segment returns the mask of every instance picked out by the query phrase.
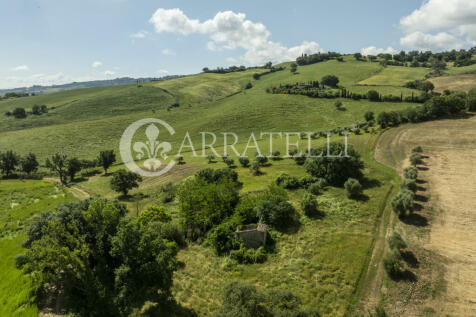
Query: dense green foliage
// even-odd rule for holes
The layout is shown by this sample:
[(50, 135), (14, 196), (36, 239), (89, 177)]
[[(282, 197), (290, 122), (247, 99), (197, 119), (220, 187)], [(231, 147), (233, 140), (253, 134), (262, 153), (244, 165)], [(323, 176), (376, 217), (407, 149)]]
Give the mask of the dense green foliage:
[(61, 205), (56, 212), (46, 212), (34, 221), (28, 231), (28, 237), (24, 244), (26, 248), (24, 270), (38, 277), (42, 284), (54, 286), (52, 292), (63, 292), (68, 309), (83, 316), (128, 316), (133, 308), (140, 308), (147, 301), (166, 303), (169, 299), (173, 272), (176, 268), (176, 243), (166, 243), (157, 231), (132, 219), (125, 218), (126, 207), (118, 202), (101, 199), (94, 199)]
[(346, 189), (347, 196), (350, 198), (358, 198), (361, 194), (362, 196), (362, 186), (358, 180), (353, 178), (349, 178), (344, 184), (344, 188)]
[(122, 169), (115, 172), (110, 182), (110, 185), (113, 190), (126, 196), (130, 190), (139, 186), (138, 183), (142, 181), (142, 177), (135, 173), (127, 170)]
[[(308, 173), (315, 177), (324, 178), (330, 184), (337, 186), (342, 186), (347, 179), (350, 178), (360, 179), (362, 175), (363, 163), (360, 158), (360, 155), (355, 151), (353, 147), (349, 145), (346, 152), (344, 143), (331, 142), (328, 149), (327, 145), (317, 149), (312, 150), (312, 156), (319, 156), (322, 152), (322, 157), (312, 158), (307, 160), (305, 167)], [(343, 156), (338, 159), (330, 156)]]

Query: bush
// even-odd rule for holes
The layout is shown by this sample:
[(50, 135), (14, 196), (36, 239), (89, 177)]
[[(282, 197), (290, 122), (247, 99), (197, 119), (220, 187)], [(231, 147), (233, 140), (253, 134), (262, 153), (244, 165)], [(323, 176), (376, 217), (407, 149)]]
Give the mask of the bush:
[(355, 198), (359, 197), (362, 193), (362, 187), (358, 180), (353, 178), (349, 178), (344, 184), (345, 190), (346, 188), (347, 196), (350, 198)]
[(28, 258), (26, 256), (22, 254), (19, 254), (14, 257), (14, 264), (17, 269), (21, 269), (24, 265), (28, 263)]
[(413, 198), (414, 200), (414, 193), (408, 190), (402, 190), (393, 198), (391, 203), (393, 210), (397, 213), (400, 218), (405, 217), (410, 215), (413, 213), (414, 209)]
[(262, 263), (266, 261), (267, 257), (266, 251), (265, 251), (264, 247), (260, 247), (257, 249), (245, 248), (242, 244), (241, 247), (237, 250), (232, 250), (230, 253), (230, 258), (231, 258), (237, 261), (238, 263), (243, 264), (247, 264)]
[(368, 122), (373, 121), (374, 119), (374, 113), (370, 111), (367, 111), (364, 115), (365, 120)]
[(403, 261), (400, 252), (397, 250), (390, 250), (385, 256), (383, 260), (384, 268), (387, 273), (391, 278), (395, 278), (401, 275), (403, 268)]
[(238, 248), (240, 246), (239, 242), (235, 238), (235, 232), (237, 228), (241, 223), (238, 217), (231, 217), (230, 219), (218, 225), (212, 229), (208, 235), (207, 240), (209, 243), (215, 250), (218, 255), (222, 255), (227, 253), (234, 249)]
[(303, 154), (299, 155), (297, 155), (293, 157), (293, 158), (297, 165), (304, 165), (304, 164), (306, 161), (307, 157)]
[(247, 168), (245, 167), (249, 167), (249, 165), (250, 161), (248, 157), (242, 156), (241, 155), (238, 159), (240, 164), (242, 165), (240, 166)]
[(146, 210), (142, 211), (136, 219), (142, 224), (149, 224), (153, 222), (169, 222), (171, 221), (171, 217), (169, 213), (162, 207), (156, 206), (149, 206)]
[(292, 205), (284, 198), (278, 195), (268, 194), (260, 200), (256, 206), (256, 212), (258, 217), (260, 221), (273, 226), (277, 228), (284, 228), (292, 222), (294, 215), (294, 209)]
[(417, 153), (412, 153), (410, 157), (410, 163), (414, 166), (415, 166), (422, 163), (422, 158), (421, 154)]
[(405, 178), (416, 180), (418, 177), (418, 169), (416, 168), (417, 167), (412, 166), (408, 167), (403, 170), (403, 174)]
[(421, 153), (423, 152), (423, 148), (421, 146), (417, 146), (412, 149), (412, 153)]
[(392, 232), (394, 233), (388, 238), (388, 243), (390, 248), (393, 249), (400, 251), (403, 249), (405, 249), (407, 246), (405, 242), (402, 238), (401, 235), (396, 232)]
[(282, 154), (278, 151), (273, 151), (272, 154), (271, 159), (275, 161), (279, 160), (281, 159), (280, 154)]
[[(314, 177), (324, 178), (329, 183), (336, 186), (342, 186), (348, 178), (353, 178), (360, 179), (362, 175), (363, 163), (360, 158), (360, 155), (355, 151), (351, 145), (348, 145), (347, 150), (347, 158), (344, 154), (344, 144), (340, 143), (332, 142), (329, 145), (329, 154), (336, 156), (341, 153), (343, 156), (337, 159), (326, 155), (316, 158), (308, 159), (305, 166), (307, 172)], [(327, 153), (327, 146), (326, 145), (316, 150), (312, 150), (312, 154), (317, 156), (323, 153)]]
[(207, 158), (208, 164), (214, 163), (215, 157), (214, 155), (208, 155)]
[(374, 90), (371, 90), (367, 92), (367, 98), (370, 102), (371, 101), (375, 102), (380, 101), (380, 96), (378, 92)]
[(245, 89), (251, 89), (253, 86), (251, 82), (248, 82), (245, 87)]
[(243, 224), (255, 223), (259, 220), (258, 219), (255, 207), (259, 199), (259, 196), (252, 196), (248, 195), (240, 199), (240, 200), (236, 207), (234, 212), (234, 216), (242, 218)]
[(26, 110), (23, 108), (15, 108), (12, 113), (15, 118), (19, 119), (26, 118), (27, 116)]
[(179, 223), (175, 221), (171, 221), (171, 222), (160, 223), (158, 227), (158, 230), (160, 234), (164, 239), (175, 242), (177, 245), (182, 247), (186, 245), (184, 231), (183, 233), (183, 229)]
[(337, 107), (335, 108), (339, 110), (342, 106), (344, 104), (340, 101), (336, 101), (334, 104), (334, 106)]
[(298, 179), (294, 176), (291, 176), (287, 174), (283, 173), (276, 179), (276, 183), (277, 185), (287, 189), (296, 189), (300, 187), (300, 183)]
[(250, 167), (250, 169), (251, 173), (255, 176), (261, 175), (262, 172), (260, 170), (260, 164), (257, 162), (253, 162)]
[(308, 190), (311, 194), (316, 195), (318, 195), (320, 193), (321, 187), (318, 182), (315, 183), (311, 184), (308, 188)]
[(337, 76), (333, 75), (327, 75), (323, 77), (322, 76), (321, 83), (324, 85), (332, 87), (337, 87), (339, 80)]
[(402, 180), (401, 187), (402, 190), (406, 189), (412, 191), (412, 192), (416, 192), (417, 188), (417, 185), (415, 180), (414, 179), (410, 179), (406, 178)]
[(228, 158), (223, 162), (230, 168), (232, 168), (234, 165), (234, 160), (232, 158)]
[(256, 162), (261, 166), (263, 166), (268, 162), (268, 158), (265, 156), (257, 155), (255, 158)]
[(304, 188), (308, 188), (309, 186), (317, 181), (317, 178), (308, 175), (303, 177), (299, 179), (300, 187)]
[(311, 216), (315, 215), (318, 211), (318, 203), (315, 196), (309, 193), (305, 193), (301, 201), (301, 208), (306, 216)]

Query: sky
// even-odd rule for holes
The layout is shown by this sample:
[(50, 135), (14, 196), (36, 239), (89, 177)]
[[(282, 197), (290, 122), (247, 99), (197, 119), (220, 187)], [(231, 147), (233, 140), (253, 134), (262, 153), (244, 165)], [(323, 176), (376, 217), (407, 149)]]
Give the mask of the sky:
[(0, 88), (57, 84), (80, 81), (121, 77), (160, 77), (165, 75), (198, 73), (204, 67), (214, 68), (235, 65), (255, 66), (270, 61), (275, 63), (292, 60), (303, 53), (334, 51), (345, 53), (360, 52), (364, 54), (393, 53), (402, 50), (428, 50), (437, 51), (474, 47), (476, 43), (476, 0), (428, 0), (424, 1), (406, 0), (395, 1), (359, 0), (322, 1), (318, 0), (282, 1), (254, 0), (231, 1), (227, 0), (88, 0), (76, 1), (54, 0), (0, 0)]

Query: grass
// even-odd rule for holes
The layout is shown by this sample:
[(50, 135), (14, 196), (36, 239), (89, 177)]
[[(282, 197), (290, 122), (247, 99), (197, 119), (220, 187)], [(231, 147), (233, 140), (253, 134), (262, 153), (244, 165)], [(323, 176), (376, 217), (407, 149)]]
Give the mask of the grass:
[(375, 86), (404, 86), (406, 82), (423, 79), (426, 74), (431, 71), (428, 68), (414, 67), (388, 66), (388, 67), (382, 69), (382, 71), (375, 75), (364, 80), (358, 83), (362, 85)]
[(41, 181), (1, 180), (0, 185), (0, 225), (1, 229), (0, 242), (0, 316), (38, 316), (38, 310), (36, 306), (34, 293), (35, 287), (32, 279), (14, 266), (14, 257), (23, 252), (21, 244), (25, 238), (25, 228), (36, 214), (53, 209), (60, 203), (72, 198), (51, 184)]
[[(134, 121), (150, 117), (159, 118), (171, 124), (177, 132), (173, 137), (160, 134), (159, 140), (172, 142), (175, 152), (181, 144), (184, 134), (188, 130), (196, 148), (201, 148), (201, 131), (212, 131), (218, 133), (217, 150), (223, 147), (221, 132), (232, 131), (239, 135), (238, 150), (243, 150), (250, 133), (285, 131), (325, 131), (363, 121), (363, 114), (367, 111), (379, 112), (406, 108), (415, 104), (359, 101), (341, 99), (344, 110), (335, 110), (335, 99), (310, 98), (296, 95), (275, 95), (266, 93), (266, 88), (284, 83), (318, 80), (329, 74), (338, 75), (341, 85), (355, 92), (367, 92), (369, 88), (358, 83), (386, 72), (378, 63), (360, 62), (346, 56), (343, 62), (333, 61), (298, 67), (297, 74), (290, 74), (287, 63), (282, 64), (288, 69), (263, 76), (258, 81), (252, 78), (252, 74), (266, 71), (259, 69), (227, 74), (200, 74), (159, 82), (144, 83), (142, 87), (130, 85), (74, 90), (53, 94), (0, 101), (0, 113), (18, 106), (30, 108), (34, 103), (57, 107), (46, 115), (29, 117), (23, 120), (0, 117), (0, 152), (9, 149), (23, 155), (29, 152), (35, 153), (41, 162), (56, 151), (92, 160), (103, 149), (118, 149), (119, 140), (125, 128)], [(301, 213), (299, 205), (304, 190), (289, 191), (290, 200), (300, 214), (300, 225), (294, 233), (272, 233), (277, 242), (277, 249), (264, 264), (238, 265), (226, 257), (217, 257), (211, 248), (193, 243), (179, 253), (179, 258), (186, 265), (175, 274), (173, 293), (180, 303), (193, 309), (200, 315), (209, 315), (219, 306), (221, 289), (225, 281), (232, 279), (243, 279), (262, 288), (281, 288), (290, 290), (301, 298), (305, 306), (318, 308), (323, 316), (342, 316), (350, 312), (361, 291), (362, 280), (368, 264), (378, 223), (390, 189), (394, 184), (395, 174), (389, 169), (375, 162), (372, 155), (377, 134), (350, 137), (350, 142), (361, 153), (366, 166), (365, 173), (368, 181), (364, 189), (367, 200), (356, 201), (347, 199), (343, 188), (327, 188), (318, 198), (320, 208), (326, 215), (320, 219), (310, 219)], [(24, 228), (33, 215), (69, 198), (47, 193), (55, 190), (54, 186), (43, 182), (1, 181), (5, 188), (19, 188), (15, 192), (21, 205), (12, 209), (26, 211), (19, 217), (24, 225), (15, 230), (16, 222), (0, 219), (1, 223), (8, 223), (15, 239), (7, 240), (11, 245), (4, 271), (14, 277), (12, 262), (13, 256), (21, 251), (20, 244)], [(215, 164), (208, 164), (206, 158), (196, 157), (188, 150), (184, 155), (186, 164), (178, 166), (162, 177), (144, 179), (139, 188), (131, 191), (131, 197), (124, 200), (132, 215), (151, 204), (159, 204), (157, 197), (158, 187), (170, 181), (175, 183), (205, 167), (226, 167), (219, 157)], [(299, 177), (306, 175), (305, 169), (289, 159), (282, 159), (262, 168), (263, 176), (252, 176), (248, 168), (235, 167), (243, 184), (240, 194), (263, 190), (283, 172)], [(112, 191), (109, 186), (111, 175), (97, 175), (72, 185), (94, 196), (117, 198), (118, 194)], [(393, 86), (382, 79), (376, 89), (383, 94), (410, 94), (414, 90)], [(276, 138), (274, 149), (285, 155), (285, 145)], [(165, 204), (173, 215), (177, 216), (177, 202)], [(111, 168), (110, 173), (125, 167), (120, 160)], [(269, 141), (267, 137), (257, 141), (264, 151)], [(11, 201), (11, 190), (4, 189), (0, 194)], [(321, 145), (326, 141), (322, 138), (312, 141), (313, 146)], [(180, 107), (166, 110), (174, 102), (180, 103)], [(407, 74), (398, 74), (396, 80), (402, 80)], [(253, 83), (253, 88), (245, 90), (247, 82)], [(138, 193), (146, 195), (137, 201)], [(29, 295), (20, 295), (25, 302)], [(28, 208), (26, 201), (35, 202)], [(7, 208), (4, 213), (10, 215), (11, 211)], [(41, 197), (34, 196), (45, 190)], [(9, 307), (19, 307), (14, 302)]]

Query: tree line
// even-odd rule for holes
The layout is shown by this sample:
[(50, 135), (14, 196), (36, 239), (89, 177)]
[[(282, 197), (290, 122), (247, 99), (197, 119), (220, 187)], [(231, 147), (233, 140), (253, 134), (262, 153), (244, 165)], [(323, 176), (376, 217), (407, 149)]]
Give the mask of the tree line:
[(20, 107), (15, 108), (14, 110), (5, 112), (6, 117), (13, 116), (18, 119), (26, 118), (28, 114), (33, 115), (40, 115), (48, 112), (48, 107), (45, 105), (40, 105), (34, 104), (31, 110), (32, 111), (28, 111), (24, 108)]

